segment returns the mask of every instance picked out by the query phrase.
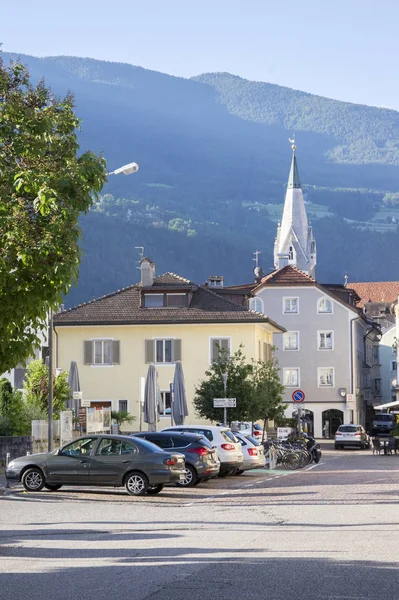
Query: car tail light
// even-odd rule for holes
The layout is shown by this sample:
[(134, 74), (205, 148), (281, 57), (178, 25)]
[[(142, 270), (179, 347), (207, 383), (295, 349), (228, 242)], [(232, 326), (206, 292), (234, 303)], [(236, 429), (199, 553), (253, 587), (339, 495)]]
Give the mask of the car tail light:
[(189, 447), (188, 452), (195, 453), (201, 456), (208, 454), (209, 452), (206, 448), (202, 447), (197, 447), (193, 448), (190, 448)]
[(248, 454), (251, 456), (257, 456), (258, 454), (257, 448), (249, 448), (248, 450)]
[(341, 432), (337, 431), (335, 435), (338, 436), (342, 435)]
[(221, 448), (222, 448), (229, 451), (236, 450), (236, 448), (234, 444), (224, 443), (226, 444), (221, 444)]
[(171, 466), (176, 464), (177, 462), (177, 457), (173, 456), (163, 460), (164, 464), (169, 465)]
[(357, 432), (353, 435), (357, 436), (361, 436), (362, 435), (361, 432)]
[(259, 437), (263, 436), (262, 435), (262, 432), (258, 430), (254, 430), (253, 435)]

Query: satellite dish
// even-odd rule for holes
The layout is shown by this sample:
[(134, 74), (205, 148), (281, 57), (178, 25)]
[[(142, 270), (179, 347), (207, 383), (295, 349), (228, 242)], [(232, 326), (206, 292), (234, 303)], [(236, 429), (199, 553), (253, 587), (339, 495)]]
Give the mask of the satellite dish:
[(259, 278), (263, 276), (263, 271), (260, 266), (256, 267), (255, 267), (253, 271), (255, 276), (255, 277)]

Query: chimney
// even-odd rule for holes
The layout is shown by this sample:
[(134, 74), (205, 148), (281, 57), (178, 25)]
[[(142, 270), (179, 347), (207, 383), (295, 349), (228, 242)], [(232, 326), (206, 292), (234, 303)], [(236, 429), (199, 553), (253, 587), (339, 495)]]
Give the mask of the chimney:
[(155, 276), (155, 263), (149, 259), (145, 257), (143, 257), (140, 262), (141, 279), (141, 283), (143, 287), (151, 287), (153, 284)]
[(223, 288), (224, 282), (224, 277), (222, 276), (210, 276), (208, 279), (208, 287), (217, 288)]
[(278, 262), (278, 269), (280, 269), (289, 264), (289, 255), (279, 253), (277, 256)]

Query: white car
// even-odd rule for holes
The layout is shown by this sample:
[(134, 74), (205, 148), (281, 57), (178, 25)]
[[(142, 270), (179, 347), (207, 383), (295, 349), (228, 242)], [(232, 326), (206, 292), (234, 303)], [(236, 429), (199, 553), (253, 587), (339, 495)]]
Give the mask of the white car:
[(166, 428), (161, 431), (184, 431), (198, 433), (206, 437), (217, 450), (220, 462), (220, 469), (219, 476), (225, 476), (235, 473), (237, 469), (241, 469), (243, 464), (244, 458), (241, 444), (232, 432), (230, 428), (222, 426), (202, 425), (179, 425)]
[(262, 438), (267, 439), (267, 436), (263, 434), (263, 429), (258, 423), (244, 422), (235, 421), (231, 423), (231, 429), (234, 434), (238, 433), (242, 433), (244, 435), (250, 435), (259, 441), (262, 441)]
[(243, 473), (244, 471), (264, 467), (266, 463), (266, 459), (264, 453), (264, 448), (254, 437), (240, 433), (233, 433), (239, 440), (242, 446), (244, 458), (243, 466), (238, 470), (237, 475)]

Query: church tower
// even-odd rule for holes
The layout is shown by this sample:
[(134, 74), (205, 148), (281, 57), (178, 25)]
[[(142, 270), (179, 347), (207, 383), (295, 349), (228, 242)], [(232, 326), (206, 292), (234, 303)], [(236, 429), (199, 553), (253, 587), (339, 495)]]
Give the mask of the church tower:
[(293, 153), (291, 166), (286, 193), (283, 213), (282, 222), (278, 224), (277, 235), (274, 246), (274, 263), (276, 270), (288, 264), (293, 265), (315, 279), (316, 253), (316, 243), (313, 235), (312, 228), (308, 223), (297, 163), (295, 152), (297, 148), (293, 142), (292, 147)]

